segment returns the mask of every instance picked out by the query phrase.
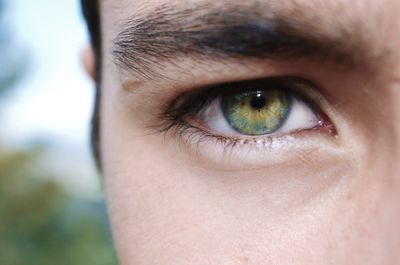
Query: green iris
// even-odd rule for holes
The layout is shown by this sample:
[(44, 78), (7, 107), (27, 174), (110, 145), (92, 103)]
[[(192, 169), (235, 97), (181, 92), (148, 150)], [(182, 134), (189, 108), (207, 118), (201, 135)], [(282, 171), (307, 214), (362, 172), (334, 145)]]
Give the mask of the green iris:
[(282, 125), (289, 113), (292, 101), (287, 92), (281, 89), (269, 89), (267, 90), (258, 90), (242, 92), (227, 96), (223, 96), (221, 99), (221, 106), (224, 115), (231, 127), (240, 133), (247, 135), (262, 135), (269, 134), (279, 129)]

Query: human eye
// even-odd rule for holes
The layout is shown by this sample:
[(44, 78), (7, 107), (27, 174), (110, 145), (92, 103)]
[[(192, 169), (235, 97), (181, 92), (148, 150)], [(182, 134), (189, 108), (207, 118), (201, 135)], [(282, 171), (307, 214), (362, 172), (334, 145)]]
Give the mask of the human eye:
[(176, 99), (166, 113), (170, 123), (165, 127), (165, 131), (173, 131), (180, 137), (199, 148), (204, 144), (211, 142), (214, 148), (221, 146), (225, 152), (229, 148), (231, 154), (240, 149), (246, 148), (246, 154), (250, 150), (255, 149), (259, 152), (270, 150), (275, 142), (290, 139), (292, 143), (301, 138), (306, 138), (308, 131), (310, 137), (316, 134), (334, 135), (336, 131), (331, 121), (318, 105), (319, 97), (313, 96), (316, 89), (310, 82), (295, 77), (277, 77), (255, 80), (251, 80), (215, 85), (183, 94)]

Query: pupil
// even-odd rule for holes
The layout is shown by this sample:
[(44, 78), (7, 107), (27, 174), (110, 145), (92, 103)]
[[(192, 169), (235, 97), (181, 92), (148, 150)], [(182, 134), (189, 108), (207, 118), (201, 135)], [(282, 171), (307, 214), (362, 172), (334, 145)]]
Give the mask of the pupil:
[(260, 93), (256, 93), (258, 94), (253, 95), (250, 100), (250, 104), (253, 109), (259, 110), (265, 107), (266, 103), (266, 98)]

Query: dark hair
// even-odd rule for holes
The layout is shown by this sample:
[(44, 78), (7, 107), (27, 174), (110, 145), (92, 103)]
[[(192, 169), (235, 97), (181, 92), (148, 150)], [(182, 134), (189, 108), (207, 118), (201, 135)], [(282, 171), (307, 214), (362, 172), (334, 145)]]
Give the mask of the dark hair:
[(91, 139), (92, 151), (98, 167), (100, 169), (101, 164), (100, 151), (100, 109), (99, 111), (100, 103), (101, 91), (100, 87), (101, 81), (101, 33), (100, 14), (99, 9), (98, 0), (81, 0), (82, 9), (83, 15), (86, 21), (90, 37), (91, 44), (94, 50), (95, 56), (95, 74), (96, 88), (95, 101), (92, 119)]

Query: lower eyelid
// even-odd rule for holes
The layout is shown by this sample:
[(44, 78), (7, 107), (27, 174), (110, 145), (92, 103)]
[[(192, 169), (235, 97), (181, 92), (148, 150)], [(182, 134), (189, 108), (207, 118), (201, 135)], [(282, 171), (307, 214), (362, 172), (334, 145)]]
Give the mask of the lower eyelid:
[[(289, 126), (287, 123), (280, 132), (276, 132), (270, 135), (258, 136), (241, 136), (236, 134), (220, 135), (212, 132), (199, 122), (185, 122), (164, 133), (172, 133), (171, 137), (182, 143), (189, 152), (193, 158), (199, 159), (203, 165), (207, 165), (219, 170), (225, 170), (229, 171), (240, 170), (244, 171), (282, 165), (290, 166), (289, 162), (296, 159), (304, 153), (314, 152), (326, 155), (336, 149), (335, 142), (336, 137), (332, 137), (335, 131), (330, 124), (321, 126), (320, 119), (320, 115), (314, 113), (314, 109), (300, 98), (294, 98), (295, 104), (294, 108), (306, 108), (298, 115), (312, 115), (313, 119), (308, 120), (309, 128), (293, 130), (294, 126)], [(218, 100), (214, 100), (213, 105), (214, 111), (219, 110)], [(283, 129), (291, 132), (285, 132)], [(319, 155), (313, 155), (317, 158)]]
[(298, 131), (292, 134), (278, 135), (265, 137), (239, 138), (219, 137), (208, 133), (200, 128), (194, 127), (181, 128), (178, 138), (195, 158), (200, 160), (203, 165), (207, 165), (211, 167), (229, 171), (242, 170), (250, 170), (264, 168), (271, 166), (283, 165), (292, 161), (305, 153), (323, 152), (325, 154), (335, 152), (336, 148), (334, 138), (327, 134), (316, 130)]

